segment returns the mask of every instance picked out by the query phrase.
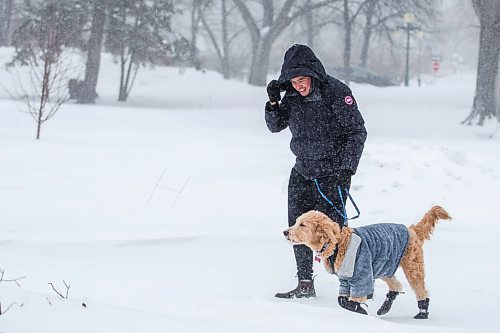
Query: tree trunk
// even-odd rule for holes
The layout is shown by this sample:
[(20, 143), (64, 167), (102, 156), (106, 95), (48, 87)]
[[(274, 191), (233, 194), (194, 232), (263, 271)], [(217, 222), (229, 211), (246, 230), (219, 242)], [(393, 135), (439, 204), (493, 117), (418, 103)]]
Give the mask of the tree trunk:
[(480, 22), (480, 37), (476, 89), (473, 105), (470, 115), (462, 122), (470, 125), (477, 118), (477, 125), (483, 125), (486, 118), (496, 117), (495, 94), (495, 83), (499, 65), (500, 43), (500, 3), (496, 0), (487, 0), (483, 1), (477, 0), (473, 0), (473, 5)]
[(313, 14), (311, 8), (311, 0), (307, 0), (305, 18), (306, 27), (307, 45), (312, 49), (313, 49), (314, 43), (314, 30)]
[(252, 85), (261, 86), (266, 85), (270, 54), (272, 46), (277, 37), (288, 27), (291, 22), (304, 15), (309, 11), (324, 6), (327, 2), (319, 2), (313, 5), (299, 8), (290, 13), (297, 0), (286, 0), (277, 14), (274, 16), (274, 2), (270, 0), (263, 0), (261, 3), (263, 7), (263, 13), (262, 28), (259, 27), (251, 12), (243, 0), (233, 0), (234, 4), (238, 7), (248, 28), (252, 42), (252, 57), (248, 82)]
[(263, 38), (261, 38), (260, 42), (254, 54), (250, 71), (249, 80), (249, 84), (257, 86), (265, 86), (267, 83), (267, 76), (269, 64), (270, 54), (271, 48), (274, 38), (268, 35)]
[(476, 87), (476, 93), (474, 99), (473, 108), (472, 112), (479, 116), (478, 125), (483, 125), (485, 119), (496, 115), (495, 98), (495, 86), (496, 76), (498, 69), (499, 46), (500, 40), (499, 38), (494, 38), (488, 30), (481, 26), (480, 39), (480, 47), (478, 65)]
[(124, 103), (127, 99), (133, 83), (133, 79), (131, 82), (132, 66), (134, 65), (133, 60), (133, 55), (131, 55), (130, 58), (128, 65), (125, 62), (122, 67), (123, 71), (127, 66), (126, 74), (124, 71), (121, 75), (122, 78), (120, 88), (119, 96), (118, 101), (123, 101)]
[(229, 79), (231, 75), (230, 71), (229, 56), (229, 44), (228, 23), (227, 16), (228, 16), (226, 0), (222, 0), (221, 3), (222, 25), (222, 51), (221, 68), (224, 79)]
[[(498, 72), (497, 70), (496, 87), (496, 97), (495, 102), (496, 100), (496, 106), (497, 110), (496, 112), (498, 121), (500, 122), (500, 67), (499, 68)], [(499, 62), (500, 60), (500, 55), (499, 57)], [(500, 62), (499, 65), (500, 66)]]
[(13, 0), (6, 0), (0, 2), (0, 46), (10, 46), (10, 29), (12, 18)]
[(343, 58), (344, 62), (345, 80), (345, 84), (348, 85), (350, 84), (351, 71), (350, 66), (351, 44), (351, 33), (352, 29), (349, 11), (349, 0), (344, 0), (344, 23), (345, 41)]
[(118, 101), (123, 102), (125, 102), (127, 99), (126, 87), (123, 85), (120, 86)]
[(363, 41), (360, 59), (360, 67), (367, 67), (368, 52), (370, 43), (371, 35), (373, 30), (372, 23), (376, 2), (377, 1), (370, 1), (367, 7), (366, 12), (366, 21), (365, 25), (363, 29)]
[(189, 54), (191, 65), (197, 70), (201, 69), (201, 64), (198, 52), (197, 45), (197, 41), (199, 30), (200, 16), (203, 15), (201, 6), (202, 4), (200, 0), (193, 0), (191, 12), (191, 39), (190, 56)]
[(126, 90), (127, 92), (125, 80), (126, 78), (126, 63), (127, 61), (124, 48), (121, 52), (120, 63), (120, 81), (119, 94), (118, 101), (126, 102), (127, 97)]
[(271, 0), (262, 1), (263, 9), (263, 19), (262, 30), (258, 27), (257, 22), (253, 17), (250, 11), (243, 1), (239, 0), (232, 0), (240, 11), (244, 20), (248, 27), (252, 42), (252, 57), (248, 82), (252, 85), (261, 86), (265, 86), (267, 77), (271, 47), (273, 43), (280, 33), (289, 25), (291, 21), (304, 14), (304, 10), (300, 14), (296, 13), (290, 16), (290, 11), (296, 0), (286, 0), (277, 16), (274, 16), (274, 4)]
[(88, 50), (85, 74), (85, 76), (80, 93), (78, 97), (78, 103), (86, 104), (87, 103), (94, 103), (97, 96), (96, 89), (98, 77), (101, 58), (101, 54), (105, 23), (106, 19), (105, 2), (104, 0), (95, 0), (93, 8), (92, 24), (90, 36), (88, 44)]
[(125, 55), (122, 56), (121, 71), (120, 88), (118, 101), (122, 101), (124, 102), (127, 100), (136, 78), (140, 64), (137, 61), (136, 51), (129, 51), (129, 54), (125, 56)]
[(43, 51), (43, 71), (42, 76), (40, 98), (38, 110), (37, 115), (37, 132), (36, 137), (37, 141), (40, 137), (41, 131), (41, 126), (44, 120), (44, 116), (46, 104), (49, 99), (50, 91), (50, 86), (52, 85), (51, 78), (51, 61), (53, 60), (52, 51), (53, 40), (54, 30), (52, 25), (49, 25), (48, 36), (47, 42)]

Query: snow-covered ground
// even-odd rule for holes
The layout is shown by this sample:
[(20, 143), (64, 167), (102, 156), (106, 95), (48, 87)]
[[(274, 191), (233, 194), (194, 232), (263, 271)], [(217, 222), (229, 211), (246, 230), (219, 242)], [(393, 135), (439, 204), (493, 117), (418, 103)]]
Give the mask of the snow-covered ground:
[[(251, 87), (242, 82), (223, 80), (218, 74), (168, 68), (142, 69), (128, 103), (115, 102), (118, 89), (118, 66), (105, 56), (99, 83), (100, 98), (96, 105), (66, 104), (42, 129), (41, 140), (35, 141), (35, 124), (29, 116), (20, 112), (4, 91), (0, 91), (0, 267), (5, 271), (4, 279), (26, 278), (19, 280), (21, 287), (6, 281), (0, 283), (1, 310), (16, 302), (0, 319), (0, 333), (129, 332), (305, 332), (317, 331), (430, 332), (496, 332), (500, 331), (499, 278), (500, 231), (498, 201), (500, 182), (500, 133), (488, 138), (497, 129), (494, 121), (481, 128), (459, 125), (470, 110), (475, 84), (474, 75), (464, 74), (435, 79), (428, 77), (423, 86), (380, 88), (353, 84), (353, 91), (363, 114), (369, 135), (357, 175), (353, 179), (352, 193), (361, 211), (361, 217), (351, 222), (353, 227), (379, 222), (415, 223), (435, 203), (444, 206), (455, 219), (440, 222), (431, 241), (425, 244), (428, 289), (431, 297), (429, 321), (418, 321), (411, 318), (417, 311), (416, 301), (400, 271), (407, 293), (397, 299), (390, 313), (380, 319), (375, 313), (385, 297), (386, 285), (377, 281), (374, 301), (369, 301), (369, 316), (354, 315), (337, 306), (337, 279), (315, 264), (317, 298), (313, 300), (282, 300), (274, 298), (274, 292), (287, 290), (297, 285), (292, 250), (281, 234), (286, 225), (286, 186), (293, 159), (288, 148), (290, 133), (271, 134), (263, 120), (264, 88)], [(65, 294), (63, 280), (70, 285), (68, 300), (59, 298), (49, 283)], [(0, 82), (9, 88), (11, 78), (1, 69)], [(1, 49), (0, 58), (4, 63), (8, 51)]]

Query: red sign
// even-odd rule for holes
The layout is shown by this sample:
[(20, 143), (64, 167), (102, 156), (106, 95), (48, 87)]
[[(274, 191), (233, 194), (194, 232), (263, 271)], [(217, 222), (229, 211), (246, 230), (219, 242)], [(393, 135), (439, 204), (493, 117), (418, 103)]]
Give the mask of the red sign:
[(433, 61), (432, 66), (433, 70), (436, 72), (438, 71), (440, 67), (440, 63), (437, 61)]

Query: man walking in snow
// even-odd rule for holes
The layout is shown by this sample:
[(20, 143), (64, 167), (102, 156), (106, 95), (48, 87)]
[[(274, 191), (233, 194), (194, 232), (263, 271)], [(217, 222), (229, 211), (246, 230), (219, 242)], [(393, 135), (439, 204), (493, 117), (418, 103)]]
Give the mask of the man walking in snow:
[[(341, 224), (347, 223), (347, 217), (343, 208), (351, 182), (351, 176), (355, 174), (363, 149), (367, 134), (362, 117), (349, 87), (327, 74), (321, 62), (308, 46), (295, 44), (286, 51), (279, 79), (271, 81), (267, 87), (269, 99), (265, 107), (265, 119), (270, 132), (279, 132), (288, 127), (292, 134), (290, 147), (297, 160), (291, 171), (288, 188), (288, 223), (291, 227), (300, 215), (310, 210), (319, 210)], [(307, 298), (316, 296), (313, 278), (313, 253), (306, 245), (294, 245), (294, 251), (297, 268), (298, 285), (294, 290), (274, 295), (279, 298)], [(286, 91), (282, 100), (279, 91)]]

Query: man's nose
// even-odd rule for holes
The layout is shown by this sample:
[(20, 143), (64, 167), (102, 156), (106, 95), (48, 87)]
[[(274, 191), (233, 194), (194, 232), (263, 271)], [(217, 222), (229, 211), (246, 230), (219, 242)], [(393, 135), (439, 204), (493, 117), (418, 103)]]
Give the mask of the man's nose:
[(289, 235), (289, 231), (288, 230), (284, 230), (286, 231), (283, 231), (284, 236), (287, 237)]

